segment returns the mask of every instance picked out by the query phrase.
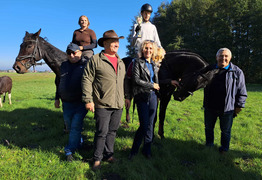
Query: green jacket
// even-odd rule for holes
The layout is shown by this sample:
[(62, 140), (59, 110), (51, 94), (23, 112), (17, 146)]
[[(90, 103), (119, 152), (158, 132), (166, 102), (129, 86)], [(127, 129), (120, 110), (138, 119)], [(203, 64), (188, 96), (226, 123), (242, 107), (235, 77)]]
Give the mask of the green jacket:
[(83, 92), (82, 97), (82, 101), (86, 103), (94, 102), (96, 108), (111, 108), (122, 109), (124, 105), (124, 84), (125, 70), (125, 66), (123, 62), (116, 53), (118, 59), (117, 68), (117, 75), (114, 68), (108, 58), (104, 55), (104, 51), (101, 52), (91, 57), (86, 66), (84, 70), (82, 81), (82, 90)]

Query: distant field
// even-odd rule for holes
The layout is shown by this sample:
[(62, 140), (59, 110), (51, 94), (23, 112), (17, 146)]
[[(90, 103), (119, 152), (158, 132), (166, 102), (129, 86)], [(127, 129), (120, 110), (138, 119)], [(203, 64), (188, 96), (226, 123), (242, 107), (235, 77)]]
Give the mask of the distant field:
[[(0, 110), (0, 179), (111, 179), (129, 179), (133, 180), (158, 179), (174, 180), (181, 179), (235, 179), (239, 180), (262, 179), (262, 85), (248, 85), (248, 96), (246, 107), (234, 121), (232, 131), (231, 149), (226, 155), (220, 155), (217, 150), (220, 143), (220, 131), (218, 121), (215, 130), (215, 148), (207, 148), (203, 145), (205, 141), (202, 104), (203, 98), (203, 90), (199, 90), (182, 102), (172, 100), (168, 107), (165, 124), (165, 139), (161, 140), (157, 135), (156, 127), (154, 143), (152, 147), (153, 158), (149, 160), (145, 159), (140, 152), (131, 162), (127, 159), (138, 124), (137, 110), (135, 111), (133, 122), (129, 123), (129, 128), (122, 126), (118, 129), (115, 147), (115, 155), (119, 162), (112, 165), (104, 162), (100, 171), (93, 172), (89, 163), (93, 152), (93, 140), (95, 128), (95, 123), (93, 119), (93, 114), (89, 112), (85, 119), (84, 125), (85, 149), (79, 150), (75, 155), (76, 161), (70, 163), (66, 162), (63, 150), (69, 136), (63, 133), (63, 124), (62, 109), (54, 108), (55, 85), (54, 81), (55, 75), (51, 73), (28, 73), (23, 75), (14, 73), (0, 73), (0, 76), (7, 75), (13, 79), (12, 100), (12, 106), (5, 102)], [(123, 113), (122, 122), (126, 122)]]

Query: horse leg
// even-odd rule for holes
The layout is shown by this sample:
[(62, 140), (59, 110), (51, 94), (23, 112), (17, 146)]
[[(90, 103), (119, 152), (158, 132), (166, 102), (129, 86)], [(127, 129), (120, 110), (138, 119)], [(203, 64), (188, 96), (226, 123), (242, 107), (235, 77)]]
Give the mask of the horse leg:
[(11, 102), (11, 93), (8, 93), (9, 103), (9, 104), (13, 104)]
[(153, 127), (153, 132), (154, 132), (156, 121), (157, 123), (157, 114), (158, 116), (157, 112), (159, 103), (159, 97), (157, 100), (157, 107), (154, 120)]
[(2, 108), (3, 105), (2, 104), (1, 93), (0, 95), (0, 107)]
[(130, 116), (129, 111), (130, 107), (128, 108), (126, 108), (126, 122), (129, 123), (130, 121)]
[(3, 95), (3, 104), (5, 102), (6, 92), (4, 92)]
[(161, 97), (160, 101), (160, 105), (159, 120), (159, 128), (158, 133), (162, 140), (163, 137), (164, 139), (164, 121), (167, 107), (169, 102), (171, 98), (171, 93), (170, 95), (164, 96)]

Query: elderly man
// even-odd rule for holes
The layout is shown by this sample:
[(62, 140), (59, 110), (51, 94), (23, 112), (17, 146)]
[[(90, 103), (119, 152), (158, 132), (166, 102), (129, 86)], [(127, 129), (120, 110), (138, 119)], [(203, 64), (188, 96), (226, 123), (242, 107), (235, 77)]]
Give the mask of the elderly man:
[[(81, 83), (83, 72), (83, 70), (86, 65), (86, 59), (82, 57), (82, 52), (79, 47), (79, 46), (71, 42), (67, 47), (66, 54), (67, 52), (68, 61), (63, 62), (60, 69), (61, 74), (60, 83), (58, 88), (58, 92), (61, 99), (63, 103), (63, 115), (66, 128), (69, 132), (69, 140), (68, 145), (64, 148), (66, 157), (68, 161), (73, 161), (73, 156), (72, 156), (76, 149), (80, 147), (81, 141), (81, 135), (83, 124), (83, 120), (86, 114), (87, 114), (87, 110), (85, 109), (85, 105), (82, 101), (82, 94)], [(55, 103), (55, 107), (58, 108), (60, 107), (60, 101), (56, 99)]]
[(230, 61), (232, 57), (231, 51), (227, 48), (222, 48), (217, 51), (216, 58), (217, 63), (212, 67), (220, 70), (218, 72), (215, 76), (212, 81), (204, 90), (204, 104), (205, 112), (204, 110), (205, 128), (206, 142), (206, 146), (214, 146), (214, 127), (218, 116), (220, 120), (221, 138), (221, 145), (218, 152), (223, 153), (228, 151), (231, 137), (231, 128), (233, 123), (233, 119), (244, 107), (247, 96), (247, 93), (245, 83), (245, 78), (243, 73), (241, 69), (232, 63)]
[(104, 33), (102, 39), (101, 37), (98, 41), (99, 46), (104, 47), (104, 50), (97, 54), (92, 57), (89, 61), (84, 71), (82, 82), (82, 88), (83, 94), (82, 99), (86, 104), (86, 109), (95, 112), (96, 127), (96, 131), (94, 139), (94, 161), (93, 170), (98, 170), (101, 166), (101, 160), (103, 159), (109, 162), (114, 162), (115, 160), (113, 156), (114, 152), (114, 145), (116, 133), (120, 123), (123, 108), (124, 104), (124, 88), (125, 66), (123, 62), (119, 57), (117, 53), (119, 46), (119, 39), (123, 39), (123, 36), (119, 37), (114, 30), (109, 30)]

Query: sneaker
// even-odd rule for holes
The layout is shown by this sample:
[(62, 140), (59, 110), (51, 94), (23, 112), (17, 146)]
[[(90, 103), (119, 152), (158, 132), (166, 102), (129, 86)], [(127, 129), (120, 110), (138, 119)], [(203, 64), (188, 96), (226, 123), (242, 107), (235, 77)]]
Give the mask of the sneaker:
[(67, 160), (68, 162), (72, 162), (74, 159), (72, 155), (72, 154), (68, 155), (67, 156)]

